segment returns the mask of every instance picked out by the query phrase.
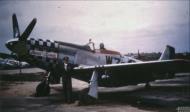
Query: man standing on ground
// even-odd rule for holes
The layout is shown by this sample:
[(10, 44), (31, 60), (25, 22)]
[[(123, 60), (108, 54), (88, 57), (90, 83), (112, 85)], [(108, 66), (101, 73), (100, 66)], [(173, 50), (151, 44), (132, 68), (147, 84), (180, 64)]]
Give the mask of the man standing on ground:
[(65, 100), (67, 103), (71, 103), (72, 101), (72, 82), (71, 77), (73, 69), (73, 67), (71, 63), (69, 63), (69, 57), (65, 57), (63, 58), (64, 68), (64, 72), (62, 78), (63, 89)]

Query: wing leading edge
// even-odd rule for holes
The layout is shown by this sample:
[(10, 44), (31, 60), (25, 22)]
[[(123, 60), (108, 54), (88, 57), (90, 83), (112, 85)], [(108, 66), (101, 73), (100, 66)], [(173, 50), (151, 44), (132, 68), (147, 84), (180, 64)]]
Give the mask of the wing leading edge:
[(163, 60), (143, 62), (133, 63), (112, 64), (108, 65), (90, 66), (82, 67), (78, 67), (74, 69), (76, 75), (72, 75), (74, 76), (72, 77), (88, 82), (90, 78), (89, 91), (88, 95), (89, 95), (94, 98), (98, 98), (98, 91), (97, 87), (99, 86), (110, 87), (114, 87), (138, 84), (139, 83), (145, 83), (156, 80), (157, 79), (163, 78), (167, 78), (166, 76), (169, 74), (186, 72), (190, 72), (190, 61), (186, 60), (176, 59), (178, 60)]
[(98, 73), (103, 73), (104, 75), (104, 71), (109, 71), (113, 75), (122, 76), (120, 77), (131, 76), (135, 76), (134, 74), (138, 74), (136, 75), (138, 78), (138, 76), (142, 77), (141, 73), (142, 74), (146, 74), (144, 75), (150, 74), (149, 77), (151, 74), (155, 74), (172, 73), (177, 73), (190, 72), (190, 61), (188, 60), (179, 59), (176, 59), (172, 60), (165, 60), (159, 61), (161, 60), (155, 61), (142, 62), (132, 63), (124, 63), (118, 64), (100, 65), (94, 66), (76, 67), (74, 70), (76, 75), (73, 76), (84, 81), (89, 81), (93, 71), (96, 70), (100, 72)]

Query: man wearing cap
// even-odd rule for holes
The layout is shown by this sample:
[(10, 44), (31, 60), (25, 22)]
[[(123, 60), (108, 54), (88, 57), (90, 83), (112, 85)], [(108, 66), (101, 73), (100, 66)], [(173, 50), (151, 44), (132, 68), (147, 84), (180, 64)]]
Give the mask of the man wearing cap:
[(63, 89), (65, 100), (67, 103), (71, 103), (72, 101), (72, 82), (71, 78), (73, 67), (74, 66), (70, 63), (69, 62), (69, 57), (64, 57), (63, 60), (64, 68), (64, 72), (62, 78)]

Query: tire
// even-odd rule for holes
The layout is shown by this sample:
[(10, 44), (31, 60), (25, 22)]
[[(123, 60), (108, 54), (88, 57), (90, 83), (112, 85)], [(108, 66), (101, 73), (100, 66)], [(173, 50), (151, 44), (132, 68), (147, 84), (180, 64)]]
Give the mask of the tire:
[(43, 80), (45, 81), (40, 82), (40, 84), (38, 84), (37, 88), (36, 86), (36, 95), (37, 97), (42, 96), (48, 96), (50, 93), (50, 88), (49, 84), (47, 80)]

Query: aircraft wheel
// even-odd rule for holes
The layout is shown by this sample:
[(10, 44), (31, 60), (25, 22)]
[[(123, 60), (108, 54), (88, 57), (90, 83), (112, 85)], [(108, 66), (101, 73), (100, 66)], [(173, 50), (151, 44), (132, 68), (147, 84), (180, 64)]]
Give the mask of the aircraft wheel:
[(38, 84), (37, 88), (36, 86), (36, 94), (37, 98), (39, 96), (46, 96), (50, 94), (50, 88), (49, 84), (47, 80), (43, 80), (43, 81), (39, 83), (41, 84)]
[(84, 105), (95, 104), (99, 101), (96, 99), (95, 99), (88, 95), (89, 88), (87, 88), (85, 89), (80, 92), (79, 91), (78, 97), (79, 101), (78, 105), (83, 106)]

